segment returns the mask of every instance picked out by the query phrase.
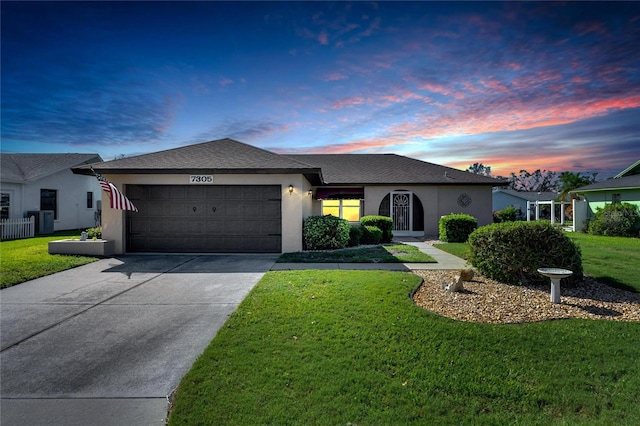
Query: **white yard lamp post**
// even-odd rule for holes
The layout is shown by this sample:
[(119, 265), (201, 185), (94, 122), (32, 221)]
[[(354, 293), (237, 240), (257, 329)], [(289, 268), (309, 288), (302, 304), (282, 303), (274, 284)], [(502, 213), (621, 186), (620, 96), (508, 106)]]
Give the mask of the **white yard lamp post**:
[(569, 270), (558, 268), (540, 268), (536, 271), (542, 275), (550, 278), (551, 282), (551, 292), (550, 299), (552, 303), (560, 303), (560, 283), (561, 279), (571, 276), (573, 272)]

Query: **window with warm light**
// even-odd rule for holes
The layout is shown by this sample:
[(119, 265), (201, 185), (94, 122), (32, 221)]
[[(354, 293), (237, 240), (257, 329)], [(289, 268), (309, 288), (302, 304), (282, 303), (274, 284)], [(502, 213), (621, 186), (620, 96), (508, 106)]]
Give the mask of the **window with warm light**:
[(322, 215), (332, 215), (346, 220), (352, 222), (359, 222), (361, 215), (361, 200), (348, 200), (322, 200)]

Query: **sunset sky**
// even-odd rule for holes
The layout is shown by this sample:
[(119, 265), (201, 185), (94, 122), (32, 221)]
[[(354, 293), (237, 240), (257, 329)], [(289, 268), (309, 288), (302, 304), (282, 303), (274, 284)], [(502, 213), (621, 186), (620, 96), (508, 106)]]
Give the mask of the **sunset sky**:
[(599, 178), (610, 177), (640, 159), (640, 2), (599, 3), (509, 2), (20, 2), (1, 1), (1, 135), (3, 152), (69, 152), (98, 153), (106, 160), (228, 137), (281, 153), (395, 153), (461, 169), (477, 161), (492, 167), (495, 176), (528, 170), (599, 172)]

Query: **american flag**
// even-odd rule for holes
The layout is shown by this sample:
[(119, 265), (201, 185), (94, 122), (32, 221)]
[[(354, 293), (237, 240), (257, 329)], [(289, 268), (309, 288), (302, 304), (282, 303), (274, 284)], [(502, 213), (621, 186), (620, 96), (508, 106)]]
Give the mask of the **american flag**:
[(138, 212), (138, 210), (128, 198), (118, 190), (116, 186), (99, 174), (92, 169), (94, 174), (98, 180), (103, 190), (109, 194), (110, 202), (110, 207), (114, 209), (123, 210), (128, 210)]

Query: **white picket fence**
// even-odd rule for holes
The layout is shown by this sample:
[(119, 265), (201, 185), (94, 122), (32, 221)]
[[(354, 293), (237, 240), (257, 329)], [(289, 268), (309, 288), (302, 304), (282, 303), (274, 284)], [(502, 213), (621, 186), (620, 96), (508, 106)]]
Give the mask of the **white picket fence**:
[(30, 238), (35, 236), (35, 216), (28, 217), (30, 218), (10, 219), (6, 219), (0, 220), (0, 239), (3, 240), (13, 239)]

